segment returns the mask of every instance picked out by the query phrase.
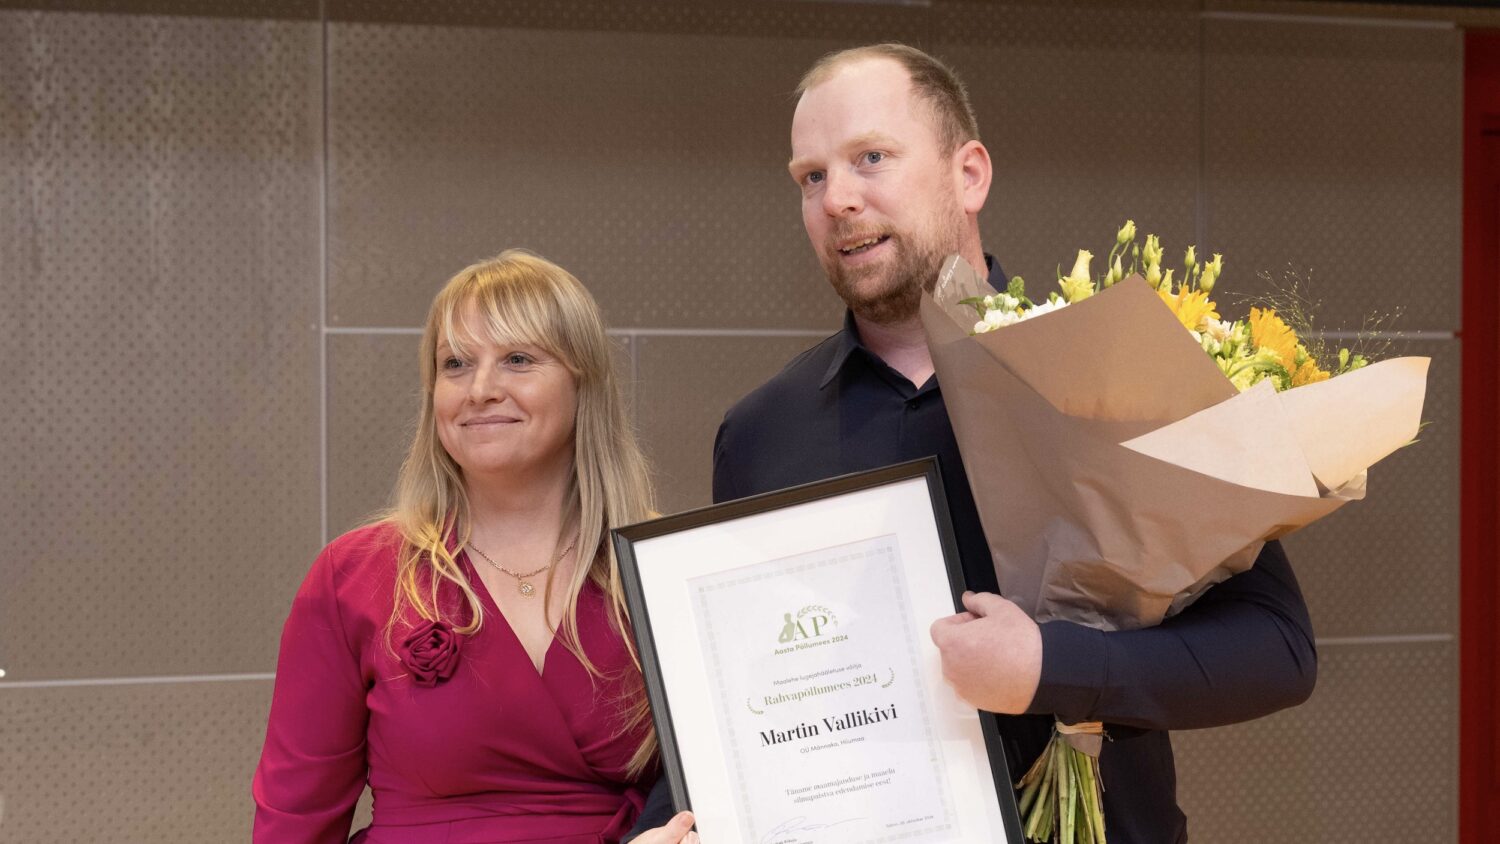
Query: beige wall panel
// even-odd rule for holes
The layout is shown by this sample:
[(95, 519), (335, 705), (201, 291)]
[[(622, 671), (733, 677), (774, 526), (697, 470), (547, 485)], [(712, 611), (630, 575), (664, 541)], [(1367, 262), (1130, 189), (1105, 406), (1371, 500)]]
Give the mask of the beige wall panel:
[(1116, 231), (1126, 219), (1135, 219), (1142, 233), (1160, 234), (1172, 255), (1194, 242), (1199, 150), (1198, 23), (1194, 5), (1182, 1), (1127, 4), (950, 4), (938, 29), (938, 52), (952, 64), (966, 82), (996, 174), (980, 224), (986, 249), (997, 257), (1008, 274), (1024, 276), (1033, 297), (1054, 289), (1057, 266), (1067, 273), (1080, 247), (1095, 253), (1094, 271), (1101, 272)]
[[(417, 422), (421, 390), (417, 356), (421, 336), (414, 334), (329, 335), (329, 438), (329, 531), (333, 537), (358, 525), (389, 504), (392, 488)], [(614, 363), (628, 402), (633, 382), (629, 337), (614, 337)]]
[(318, 20), (320, 0), (0, 0), (0, 9), (32, 9), (55, 12), (80, 12), (234, 18), (255, 18), (285, 20)]
[(626, 3), (618, 0), (509, 0), (503, 3), (475, 3), (468, 0), (328, 0), (325, 6), (329, 20), (345, 21), (612, 32), (645, 32), (708, 36), (740, 36), (842, 39), (854, 44), (888, 40), (900, 34), (909, 39), (920, 38), (929, 20), (927, 9), (894, 4), (878, 4), (852, 9), (845, 0), (641, 0)]
[(1265, 289), (1259, 271), (1310, 273), (1312, 298), (1321, 300), (1320, 321), (1323, 328), (1357, 330), (1368, 314), (1402, 312), (1397, 327), (1407, 330), (1451, 330), (1459, 327), (1460, 243), (1461, 32), (1454, 30), (1208, 19), (1205, 27), (1205, 162), (1209, 249), (1226, 255), (1225, 286), (1243, 294)]
[(615, 327), (817, 327), (837, 319), (838, 302), (824, 284), (801, 225), (798, 192), (786, 173), (791, 91), (805, 65), (838, 42), (804, 39), (356, 24), (332, 24), (330, 31), (330, 323), (336, 325), (409, 325), (442, 277), (465, 262), (511, 246), (525, 246), (556, 260), (591, 286)]
[(1416, 444), (1398, 451), (1370, 470), (1367, 500), (1350, 503), (1335, 514), (1285, 539), (1285, 544), (1309, 604), (1315, 631), (1319, 637), (1366, 635), (1457, 633), (1459, 550), (1458, 540), (1460, 404), (1459, 399), (1459, 342), (1455, 341), (1409, 342), (1391, 350), (1432, 357), (1424, 419), (1429, 422)]
[(1318, 687), (1308, 704), (1235, 727), (1174, 733), (1180, 803), (1188, 814), (1190, 840), (1215, 844), (1260, 844), (1277, 841), (1329, 844), (1409, 844), (1413, 842), (1450, 842), (1456, 840), (1457, 707), (1456, 648), (1451, 644), (1326, 646), (1320, 654)]
[[(312, 23), (0, 12), (0, 82), (5, 112), (0, 138), (0, 302), (0, 393), (12, 398), (0, 404), (0, 525), (5, 525), (0, 596), (0, 663), (13, 679), (268, 670), (274, 659), (277, 632), (297, 576), (318, 543), (318, 272), (319, 28)], [(57, 626), (60, 612), (88, 623)]]
[(1377, 20), (1411, 22), (1419, 25), (1431, 22), (1455, 23), (1461, 26), (1492, 27), (1500, 26), (1500, 9), (1485, 9), (1472, 6), (1440, 5), (1423, 2), (1313, 2), (1309, 0), (1204, 0), (1204, 8), (1212, 13), (1247, 14), (1266, 14), (1329, 17), (1351, 19), (1359, 22)]
[(9, 842), (151, 842), (155, 844), (248, 841), (255, 810), (250, 785), (264, 739), (272, 685), (268, 680), (0, 690), (0, 841)]
[(328, 339), (328, 505), (330, 538), (355, 527), (390, 503), (389, 495), (416, 424), (420, 407), (419, 334), (329, 335)]
[(711, 503), (713, 441), (724, 412), (738, 400), (782, 369), (795, 355), (820, 341), (815, 337), (652, 337), (638, 337), (638, 373), (637, 416), (642, 439), (652, 460), (658, 487), (659, 509), (666, 514)]

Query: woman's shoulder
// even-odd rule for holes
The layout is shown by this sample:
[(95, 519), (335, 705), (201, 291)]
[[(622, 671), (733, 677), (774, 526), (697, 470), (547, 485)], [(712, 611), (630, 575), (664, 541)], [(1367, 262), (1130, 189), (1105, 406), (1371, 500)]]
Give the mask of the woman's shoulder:
[(325, 553), (339, 559), (345, 559), (383, 554), (394, 554), (399, 550), (401, 539), (400, 530), (392, 520), (379, 520), (353, 529), (334, 539), (325, 549)]
[(396, 558), (401, 544), (400, 530), (391, 521), (378, 521), (353, 529), (336, 538), (325, 547), (314, 564), (314, 573), (323, 568), (323, 574), (336, 581), (363, 581), (393, 578)]
[(363, 627), (380, 624), (389, 615), (393, 592), (396, 561), (400, 540), (400, 533), (392, 524), (378, 522), (352, 530), (331, 541), (317, 557), (307, 574), (294, 603), (294, 614), (300, 604), (306, 611), (340, 619), (347, 632), (364, 634)]

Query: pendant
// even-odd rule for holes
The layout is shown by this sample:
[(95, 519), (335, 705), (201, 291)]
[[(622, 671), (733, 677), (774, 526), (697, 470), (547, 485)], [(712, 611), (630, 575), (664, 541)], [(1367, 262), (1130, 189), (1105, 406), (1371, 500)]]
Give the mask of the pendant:
[(535, 591), (533, 586), (529, 581), (521, 580), (518, 584), (518, 590), (520, 594), (526, 597), (531, 597)]

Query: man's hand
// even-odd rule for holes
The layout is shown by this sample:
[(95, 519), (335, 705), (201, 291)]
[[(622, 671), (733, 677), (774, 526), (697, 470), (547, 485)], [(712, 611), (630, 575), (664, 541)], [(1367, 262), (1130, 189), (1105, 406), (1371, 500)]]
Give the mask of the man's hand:
[(694, 822), (694, 815), (688, 811), (683, 811), (674, 816), (666, 825), (645, 831), (632, 840), (632, 844), (699, 844), (699, 835), (691, 829)]
[(1039, 626), (1013, 603), (995, 594), (965, 592), (962, 599), (967, 612), (939, 619), (931, 626), (931, 635), (941, 654), (944, 677), (962, 698), (977, 708), (1003, 714), (1023, 714), (1030, 705), (1039, 684), (1042, 662), (1042, 642)]

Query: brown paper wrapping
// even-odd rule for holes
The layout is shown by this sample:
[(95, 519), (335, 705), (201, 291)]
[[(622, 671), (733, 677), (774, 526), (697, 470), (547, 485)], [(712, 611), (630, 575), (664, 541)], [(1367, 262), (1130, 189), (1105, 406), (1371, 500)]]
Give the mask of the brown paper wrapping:
[(1267, 388), (1239, 393), (1144, 281), (1135, 276), (1078, 304), (984, 334), (970, 336), (977, 314), (959, 300), (996, 292), (956, 254), (946, 261), (933, 293), (923, 298), (920, 316), (1003, 592), (1039, 621), (1062, 619), (1109, 631), (1155, 625), (1213, 584), (1251, 565), (1264, 542), (1311, 523), (1364, 493), (1365, 469), (1416, 436), (1425, 389), (1427, 358), (1398, 358), (1281, 394)]

